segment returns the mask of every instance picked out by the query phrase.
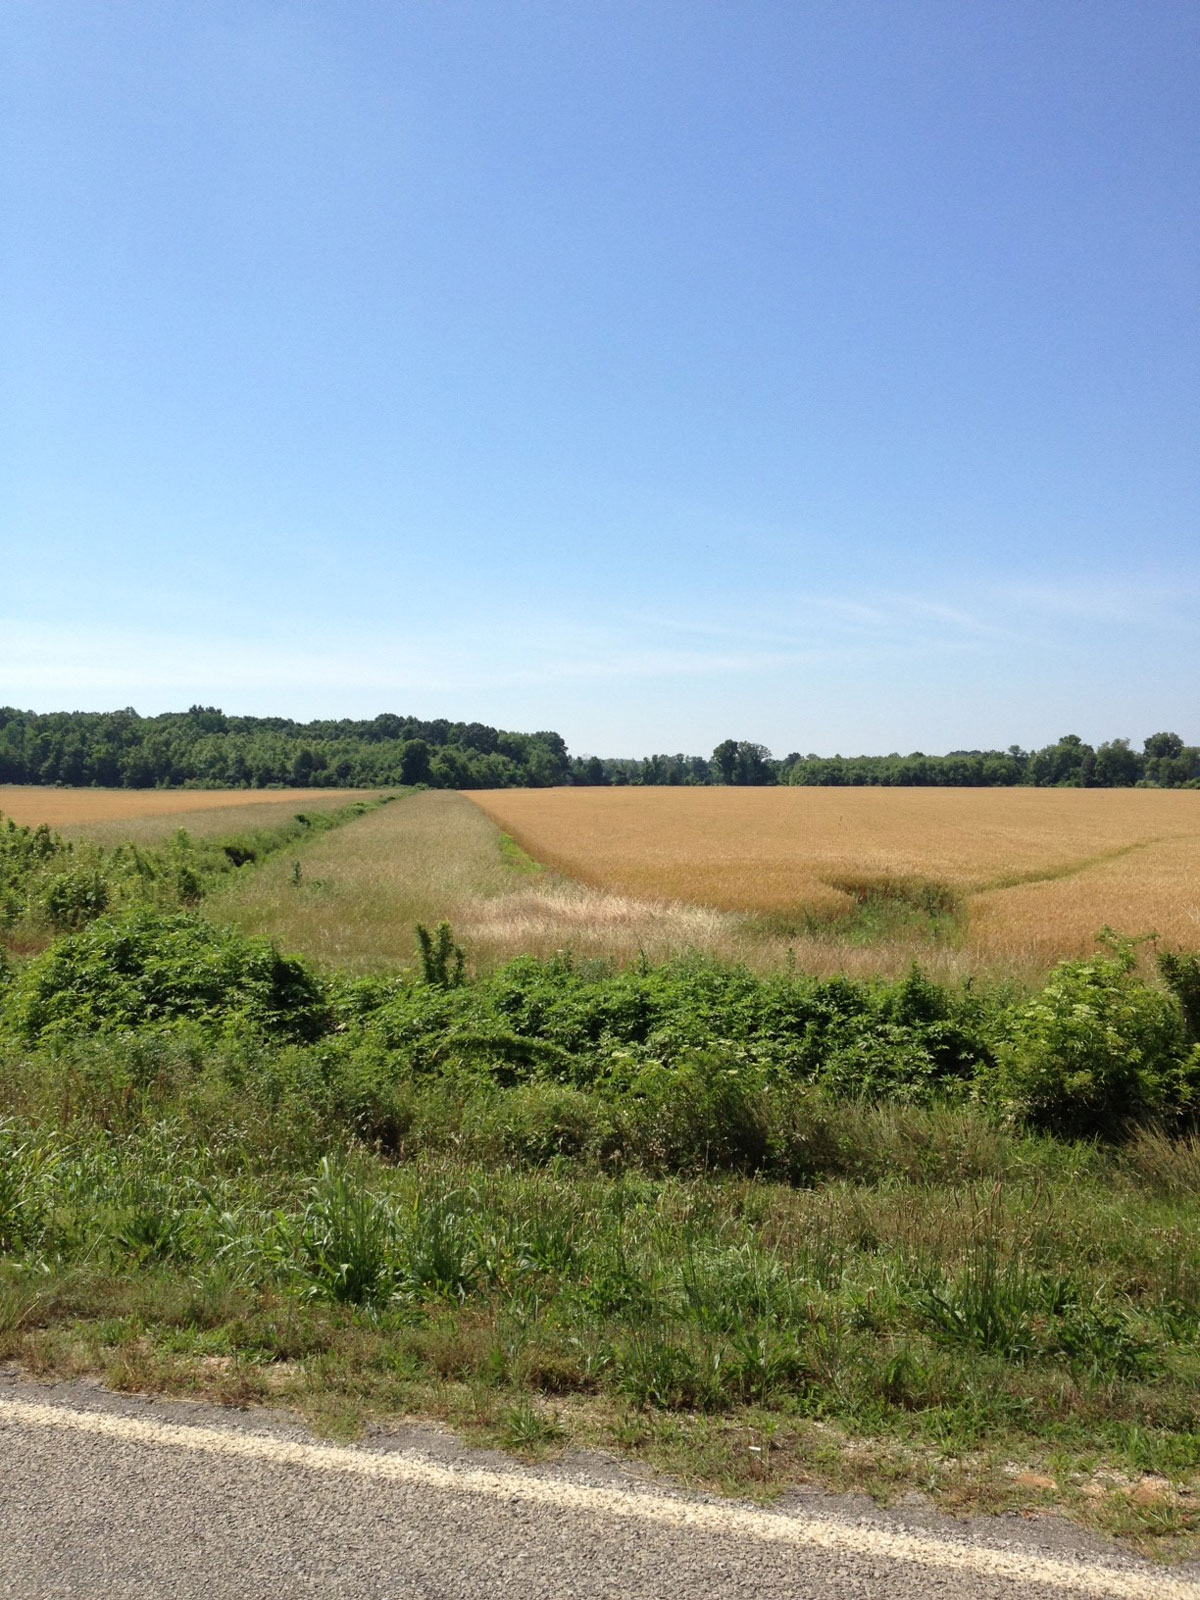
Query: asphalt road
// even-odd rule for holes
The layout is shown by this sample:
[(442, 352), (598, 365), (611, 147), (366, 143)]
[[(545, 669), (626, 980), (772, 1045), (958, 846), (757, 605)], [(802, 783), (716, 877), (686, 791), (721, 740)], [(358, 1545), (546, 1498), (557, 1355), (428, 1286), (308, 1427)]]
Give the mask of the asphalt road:
[(952, 1522), (920, 1508), (889, 1516), (860, 1499), (804, 1493), (770, 1510), (678, 1493), (600, 1457), (574, 1457), (551, 1468), (525, 1469), (501, 1456), (465, 1449), (447, 1435), (424, 1428), (346, 1448), (322, 1444), (287, 1417), (109, 1395), (95, 1385), (34, 1386), (9, 1375), (0, 1385), (0, 1596), (224, 1600), (319, 1595), (348, 1600), (473, 1600), (493, 1596), (639, 1600), (768, 1600), (1083, 1600), (1200, 1600), (1198, 1569), (1170, 1574), (1115, 1551), (1053, 1519)]

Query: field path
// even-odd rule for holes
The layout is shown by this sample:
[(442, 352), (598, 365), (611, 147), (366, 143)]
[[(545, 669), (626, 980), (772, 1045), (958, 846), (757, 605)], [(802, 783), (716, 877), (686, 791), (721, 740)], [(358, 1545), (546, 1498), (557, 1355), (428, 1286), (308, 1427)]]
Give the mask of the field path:
[(293, 1595), (481, 1600), (492, 1595), (659, 1600), (786, 1596), (790, 1600), (1066, 1600), (1105, 1596), (1118, 1600), (1199, 1600), (1200, 1583), (1109, 1552), (1056, 1523), (955, 1524), (929, 1515), (888, 1516), (857, 1501), (809, 1494), (778, 1511), (670, 1492), (597, 1457), (534, 1470), (484, 1452), (468, 1452), (445, 1434), (418, 1429), (351, 1448), (318, 1443), (288, 1419), (109, 1395), (95, 1386), (35, 1387), (10, 1376), (0, 1389), (0, 1503), (4, 1508), (0, 1592), (4, 1596), (202, 1597), (206, 1600)]

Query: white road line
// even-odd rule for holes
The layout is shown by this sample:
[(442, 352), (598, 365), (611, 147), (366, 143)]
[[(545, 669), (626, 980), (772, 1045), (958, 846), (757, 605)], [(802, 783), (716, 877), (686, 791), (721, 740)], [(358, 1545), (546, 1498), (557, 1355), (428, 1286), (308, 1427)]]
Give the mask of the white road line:
[(741, 1505), (697, 1503), (648, 1490), (609, 1488), (541, 1477), (528, 1473), (448, 1466), (412, 1454), (302, 1443), (257, 1433), (178, 1424), (3, 1398), (0, 1402), (0, 1426), (37, 1426), (109, 1438), (121, 1442), (192, 1451), (308, 1471), (332, 1472), (438, 1491), (516, 1501), (594, 1516), (641, 1520), (701, 1534), (784, 1543), (864, 1557), (953, 1570), (1026, 1585), (1039, 1584), (1123, 1600), (1200, 1600), (1200, 1585), (1158, 1570), (1139, 1572), (1053, 1559), (1022, 1551), (957, 1542), (880, 1527), (752, 1509)]

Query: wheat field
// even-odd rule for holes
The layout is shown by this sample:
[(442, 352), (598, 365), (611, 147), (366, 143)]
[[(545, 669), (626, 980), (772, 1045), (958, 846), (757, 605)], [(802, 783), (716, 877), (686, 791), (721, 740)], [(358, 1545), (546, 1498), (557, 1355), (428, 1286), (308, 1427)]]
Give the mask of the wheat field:
[(221, 837), (252, 827), (268, 827), (287, 820), (298, 811), (331, 810), (363, 798), (374, 798), (374, 791), (339, 789), (303, 789), (225, 790), (62, 788), (26, 785), (0, 785), (0, 816), (26, 826), (47, 825), (67, 837), (88, 839), (106, 845), (128, 840), (149, 846), (182, 826), (196, 836)]
[[(815, 974), (896, 975), (917, 959), (932, 975), (951, 980), (979, 971), (1036, 982), (1054, 960), (1093, 949), (1095, 933), (1106, 924), (1133, 935), (1155, 930), (1164, 944), (1200, 947), (1200, 795), (1157, 791), (577, 790), (418, 793), (303, 846), (298, 886), (289, 861), (274, 860), (212, 900), (208, 911), (333, 966), (379, 973), (412, 963), (414, 922), (448, 919), (477, 971), (524, 953), (548, 955), (560, 950), (622, 962), (694, 950), (766, 971), (794, 964)], [(855, 891), (897, 882), (918, 887), (935, 881), (951, 891), (956, 916), (943, 922), (903, 916), (875, 925), (854, 922)]]
[(564, 877), (603, 892), (642, 901), (799, 919), (797, 956), (828, 964), (808, 949), (811, 933), (844, 925), (865, 893), (943, 889), (963, 913), (962, 953), (972, 962), (1023, 970), (1089, 950), (1104, 924), (1134, 936), (1155, 931), (1165, 946), (1200, 946), (1200, 794), (1185, 791), (1079, 790), (828, 789), (799, 787), (506, 790), (471, 794), (471, 799), (529, 855)]
[[(1200, 793), (1150, 790), (726, 789), (578, 789), (419, 793), (296, 847), (302, 877), (295, 883), (291, 851), (212, 897), (207, 911), (333, 966), (378, 973), (411, 963), (414, 922), (449, 919), (477, 970), (526, 952), (545, 956), (562, 949), (621, 962), (694, 950), (768, 971), (793, 962), (809, 972), (892, 975), (914, 960), (946, 980), (982, 970), (1035, 981), (1056, 959), (1089, 951), (1103, 925), (1134, 936), (1154, 931), (1163, 947), (1200, 948)], [(121, 791), (0, 787), (0, 811), (26, 823), (45, 821), (74, 837), (154, 843), (182, 825), (196, 835), (217, 837), (351, 802), (361, 790)], [(881, 890), (918, 894), (932, 885), (954, 912), (934, 922), (917, 914), (855, 920), (861, 899)]]

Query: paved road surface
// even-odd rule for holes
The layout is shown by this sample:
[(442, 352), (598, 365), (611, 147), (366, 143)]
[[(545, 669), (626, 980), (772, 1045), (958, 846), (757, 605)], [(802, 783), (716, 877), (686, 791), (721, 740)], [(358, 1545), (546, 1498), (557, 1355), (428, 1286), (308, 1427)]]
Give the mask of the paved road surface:
[(433, 1429), (372, 1438), (364, 1447), (322, 1445), (286, 1417), (108, 1395), (96, 1385), (33, 1386), (10, 1375), (0, 1383), (0, 1597), (104, 1596), (108, 1600), (243, 1600), (318, 1595), (347, 1600), (464, 1600), (503, 1595), (528, 1600), (743, 1600), (1136, 1600), (1200, 1600), (1199, 1569), (1166, 1574), (1049, 1519), (954, 1523), (926, 1511), (887, 1516), (861, 1500), (807, 1493), (771, 1511), (672, 1491), (596, 1456), (533, 1471), (492, 1453), (469, 1451)]

